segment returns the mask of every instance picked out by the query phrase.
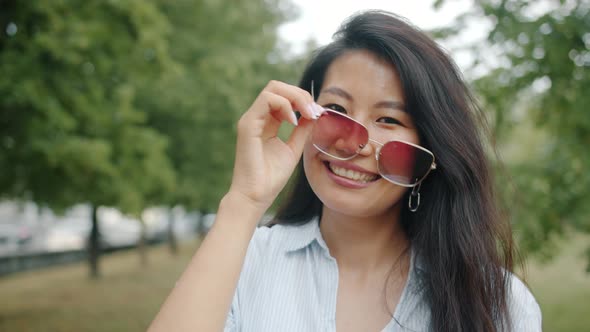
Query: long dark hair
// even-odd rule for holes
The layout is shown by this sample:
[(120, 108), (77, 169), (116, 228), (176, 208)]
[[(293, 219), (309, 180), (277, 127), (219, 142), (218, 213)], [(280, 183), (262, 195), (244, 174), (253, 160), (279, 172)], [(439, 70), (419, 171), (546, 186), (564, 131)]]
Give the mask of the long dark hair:
[[(437, 158), (438, 168), (427, 177), (421, 188), (422, 201), (418, 211), (412, 214), (404, 203), (400, 221), (408, 236), (413, 251), (427, 270), (420, 278), (431, 310), (431, 329), (435, 331), (492, 331), (510, 329), (507, 301), (514, 251), (510, 226), (498, 211), (494, 194), (491, 170), (483, 144), (481, 127), (483, 115), (475, 99), (464, 82), (455, 64), (431, 38), (399, 17), (383, 11), (369, 11), (355, 15), (342, 25), (332, 43), (318, 50), (303, 75), (299, 86), (309, 91), (313, 79), (317, 91), (321, 88), (327, 68), (338, 57), (351, 50), (368, 50), (396, 67), (404, 92), (407, 111), (411, 114), (420, 135), (421, 144), (433, 152)], [(274, 222), (283, 224), (304, 223), (321, 214), (322, 204), (309, 185), (300, 162), (290, 194), (279, 209)]]

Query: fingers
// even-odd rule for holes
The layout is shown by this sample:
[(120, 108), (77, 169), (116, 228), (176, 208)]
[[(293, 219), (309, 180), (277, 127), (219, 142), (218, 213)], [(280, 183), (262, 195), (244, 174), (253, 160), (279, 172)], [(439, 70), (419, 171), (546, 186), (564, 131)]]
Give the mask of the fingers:
[(276, 136), (282, 121), (287, 121), (297, 126), (299, 122), (294, 112), (297, 111), (301, 114), (301, 119), (314, 120), (318, 118), (324, 111), (322, 107), (316, 104), (310, 94), (306, 91), (298, 87), (277, 81), (271, 81), (258, 96), (248, 111), (243, 115), (238, 123), (238, 132), (251, 137), (260, 137), (267, 138)]
[(291, 149), (293, 153), (297, 160), (302, 155), (305, 144), (307, 138), (310, 133), (313, 126), (313, 121), (306, 119), (300, 119), (300, 123), (292, 132), (286, 143)]
[(273, 93), (265, 91), (261, 92), (261, 96), (266, 103), (268, 108), (275, 119), (279, 121), (285, 120), (297, 126), (298, 122), (297, 118), (294, 112), (291, 104), (288, 99)]
[(271, 127), (275, 127), (283, 121), (288, 121), (297, 127), (298, 121), (294, 113), (296, 110), (301, 114), (302, 118), (313, 119), (317, 119), (324, 110), (321, 106), (317, 105), (309, 93), (301, 88), (278, 81), (270, 81), (257, 98), (250, 109), (243, 116), (240, 120), (239, 127), (261, 127), (255, 124), (259, 120), (263, 120), (263, 123), (271, 124), (266, 122), (269, 118), (269, 113), (278, 123), (273, 122)]
[(270, 81), (264, 90), (281, 96), (289, 100), (294, 110), (298, 111), (302, 116), (308, 119), (317, 119), (323, 111), (323, 108), (316, 104), (309, 93), (301, 88), (278, 81)]
[[(290, 102), (288, 99), (268, 91), (263, 90), (258, 96), (248, 111), (243, 114), (238, 123), (238, 133), (242, 133), (243, 135), (257, 137), (268, 136), (268, 131), (278, 131), (281, 121), (286, 121), (291, 123), (296, 126), (298, 122)], [(272, 133), (270, 136), (276, 135), (276, 133)]]

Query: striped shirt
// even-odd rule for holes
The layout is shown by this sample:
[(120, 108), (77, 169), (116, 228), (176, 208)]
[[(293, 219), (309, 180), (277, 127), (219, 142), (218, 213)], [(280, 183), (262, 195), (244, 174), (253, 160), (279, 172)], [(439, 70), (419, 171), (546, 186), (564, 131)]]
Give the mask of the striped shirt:
[[(276, 225), (271, 228), (263, 227), (257, 229), (249, 245), (244, 264), (226, 323), (225, 332), (255, 332), (278, 331), (282, 332), (323, 331), (336, 331), (336, 310), (338, 279), (338, 268), (336, 260), (330, 255), (328, 248), (322, 237), (317, 219), (300, 226)], [(382, 332), (405, 331), (427, 331), (430, 324), (430, 311), (419, 286), (417, 275), (422, 270), (412, 257), (407, 281), (391, 321), (383, 328)], [(514, 331), (541, 331), (541, 314), (539, 306), (530, 292), (520, 280), (513, 276), (511, 282), (511, 293), (509, 297), (509, 306)]]

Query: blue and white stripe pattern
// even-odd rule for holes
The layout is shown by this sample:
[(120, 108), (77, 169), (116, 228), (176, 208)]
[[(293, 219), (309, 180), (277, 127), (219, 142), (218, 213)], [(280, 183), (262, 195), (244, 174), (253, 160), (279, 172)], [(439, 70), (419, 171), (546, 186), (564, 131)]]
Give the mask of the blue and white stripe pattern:
[[(263, 227), (257, 229), (250, 243), (231, 308), (225, 327), (226, 332), (278, 332), (336, 331), (336, 307), (338, 280), (338, 269), (336, 261), (330, 254), (319, 228), (318, 220), (316, 219), (300, 226), (277, 225), (271, 228)], [(410, 272), (399, 303), (396, 308), (392, 320), (383, 328), (382, 332), (399, 331), (428, 331), (430, 311), (420, 291), (417, 275), (421, 269), (412, 257)], [(541, 331), (541, 315), (539, 307), (534, 298), (523, 283), (514, 276), (512, 282), (512, 292), (509, 303), (515, 331)]]

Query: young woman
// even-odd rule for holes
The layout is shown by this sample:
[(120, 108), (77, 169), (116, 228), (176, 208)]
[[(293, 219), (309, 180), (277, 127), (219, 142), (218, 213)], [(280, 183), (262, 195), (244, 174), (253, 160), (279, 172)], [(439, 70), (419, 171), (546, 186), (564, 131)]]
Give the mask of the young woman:
[[(236, 157), (232, 185), (220, 204), (215, 224), (150, 327), (150, 331), (397, 331), (541, 331), (541, 315), (538, 304), (523, 283), (511, 274), (513, 250), (509, 225), (497, 213), (490, 171), (476, 121), (479, 110), (453, 62), (428, 36), (390, 13), (371, 11), (354, 16), (342, 26), (332, 43), (318, 51), (305, 71), (299, 87), (271, 81), (239, 121)], [(256, 228), (258, 222), (297, 168), (291, 194), (269, 227)], [(296, 125), (286, 143), (276, 136), (282, 120)]]

